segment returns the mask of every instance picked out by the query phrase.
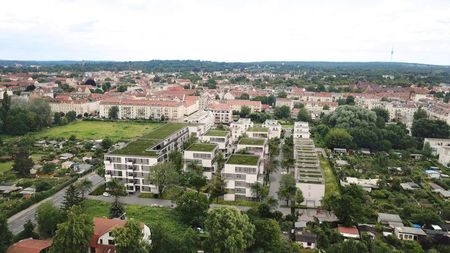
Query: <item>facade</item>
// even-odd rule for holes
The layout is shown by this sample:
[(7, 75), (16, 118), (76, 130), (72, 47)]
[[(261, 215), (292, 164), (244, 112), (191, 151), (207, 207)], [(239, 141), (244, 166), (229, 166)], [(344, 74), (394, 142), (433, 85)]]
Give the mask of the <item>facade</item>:
[(291, 111), (294, 107), (294, 100), (287, 98), (276, 98), (275, 106), (277, 107), (286, 106), (290, 108)]
[(251, 113), (260, 112), (261, 112), (262, 106), (261, 101), (241, 100), (234, 99), (232, 100), (225, 100), (225, 103), (231, 107), (232, 111), (241, 111), (242, 107), (246, 106), (246, 107), (250, 108)]
[(425, 237), (427, 235), (426, 234), (423, 230), (419, 228), (409, 227), (395, 227), (394, 232), (395, 235), (398, 239), (403, 240), (412, 240), (416, 241), (420, 239), (421, 237)]
[(309, 126), (308, 122), (295, 122), (294, 125), (293, 138), (306, 138), (306, 139), (310, 138), (310, 135)]
[(450, 147), (450, 139), (432, 138), (425, 138), (424, 140), (424, 144), (428, 142), (432, 150), (432, 154), (435, 155), (439, 154), (438, 153), (438, 150), (442, 147)]
[(266, 138), (241, 138), (238, 143), (236, 148), (236, 152), (238, 152), (244, 150), (248, 153), (252, 154), (253, 155), (257, 155), (263, 157), (268, 155), (269, 153), (268, 147), (267, 140)]
[(203, 135), (211, 129), (214, 125), (214, 114), (210, 111), (206, 111), (200, 110), (202, 111), (198, 111), (184, 119), (184, 122), (188, 124), (189, 131), (189, 135), (198, 137)]
[(79, 100), (62, 101), (58, 100), (53, 100), (49, 101), (49, 103), (50, 108), (51, 112), (61, 112), (65, 114), (66, 114), (71, 111), (75, 111), (77, 115), (81, 115), (88, 114), (90, 115), (95, 114), (99, 111), (99, 101)]
[(253, 194), (251, 190), (251, 185), (257, 182), (263, 183), (264, 164), (261, 157), (256, 155), (244, 155), (232, 154), (226, 162), (223, 170), (222, 174), (226, 182), (226, 187), (227, 192), (224, 196), (224, 200), (230, 201), (239, 200), (245, 200), (253, 198)]
[(214, 115), (215, 119), (215, 123), (218, 124), (222, 123), (227, 124), (231, 123), (233, 121), (232, 114), (232, 109), (228, 104), (214, 103), (216, 104), (211, 104), (208, 106), (208, 110), (212, 112)]
[(268, 128), (269, 132), (268, 138), (271, 139), (276, 138), (280, 138), (281, 136), (282, 128), (281, 124), (279, 124), (277, 120), (266, 120), (262, 125), (262, 127), (267, 128)]
[[(125, 220), (116, 219), (100, 218), (97, 217), (93, 219), (94, 229), (94, 233), (91, 239), (89, 253), (115, 252), (115, 241), (112, 235), (112, 231), (116, 228), (125, 226), (126, 222)], [(151, 244), (151, 234), (150, 229), (146, 224), (141, 223), (143, 237), (142, 239), (150, 244)]]
[(237, 141), (239, 137), (240, 137), (246, 133), (249, 128), (253, 127), (253, 122), (248, 118), (240, 118), (239, 120), (230, 124), (231, 138), (233, 142)]
[(255, 126), (254, 127), (250, 127), (247, 131), (247, 136), (250, 138), (269, 138), (269, 129), (265, 127)]
[(127, 191), (132, 192), (140, 191), (145, 192), (158, 193), (157, 187), (149, 182), (148, 177), (151, 167), (161, 162), (167, 161), (169, 153), (172, 151), (181, 149), (184, 142), (188, 139), (189, 133), (186, 125), (179, 123), (168, 123), (151, 132), (129, 143), (124, 147), (112, 151), (104, 155), (105, 174), (105, 178), (107, 182), (115, 178), (124, 183)]
[(200, 137), (200, 141), (205, 142), (216, 144), (218, 145), (218, 149), (226, 156), (230, 153), (231, 153), (231, 136), (230, 132), (223, 130), (209, 130), (206, 134)]
[(102, 118), (108, 118), (110, 109), (115, 106), (118, 108), (118, 119), (153, 119), (158, 120), (162, 119), (167, 120), (178, 122), (182, 121), (184, 117), (184, 106), (183, 102), (173, 101), (148, 100), (128, 99), (111, 98), (106, 100), (101, 101), (99, 107), (99, 116)]
[(192, 163), (203, 168), (203, 175), (209, 180), (211, 179), (213, 174), (215, 173), (217, 168), (216, 160), (216, 156), (218, 149), (218, 144), (198, 143), (194, 143), (184, 151), (183, 157), (184, 165), (184, 170), (186, 171)]
[(438, 151), (439, 159), (439, 164), (440, 162), (443, 166), (450, 167), (450, 147), (440, 147)]

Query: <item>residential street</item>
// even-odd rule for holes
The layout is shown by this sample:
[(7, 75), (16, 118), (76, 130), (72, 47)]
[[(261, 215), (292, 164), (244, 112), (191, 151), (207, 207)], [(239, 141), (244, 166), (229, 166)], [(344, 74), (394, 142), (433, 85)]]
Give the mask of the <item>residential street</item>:
[[(12, 216), (8, 220), (8, 225), (11, 232), (15, 235), (23, 230), (23, 226), (29, 218), (35, 223), (35, 214), (38, 207), (41, 203), (48, 201), (52, 201), (56, 206), (60, 206), (62, 204), (67, 187), (66, 187), (52, 196), (40, 202), (35, 204), (24, 210)], [(81, 178), (87, 178), (93, 182), (93, 189), (94, 189), (105, 180), (94, 172), (91, 173), (86, 175)]]

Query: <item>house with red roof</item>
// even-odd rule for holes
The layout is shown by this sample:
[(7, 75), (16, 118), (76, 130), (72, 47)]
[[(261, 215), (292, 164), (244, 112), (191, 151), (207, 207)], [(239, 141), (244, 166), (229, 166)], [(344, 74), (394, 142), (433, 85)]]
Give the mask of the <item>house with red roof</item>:
[(355, 227), (348, 227), (340, 225), (338, 225), (338, 232), (346, 239), (359, 239), (360, 237), (358, 229)]
[(31, 239), (25, 239), (15, 243), (8, 248), (6, 252), (7, 253), (45, 253), (49, 252), (49, 249), (53, 241), (49, 240), (41, 240), (33, 239), (29, 238)]

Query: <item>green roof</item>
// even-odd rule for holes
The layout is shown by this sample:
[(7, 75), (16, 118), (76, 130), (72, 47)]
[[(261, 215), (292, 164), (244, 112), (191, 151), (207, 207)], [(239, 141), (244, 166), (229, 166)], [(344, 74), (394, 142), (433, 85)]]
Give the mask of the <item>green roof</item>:
[(256, 126), (254, 127), (252, 127), (248, 129), (248, 131), (253, 132), (268, 132), (268, 128)]
[(232, 164), (247, 165), (251, 165), (255, 166), (258, 165), (259, 158), (260, 158), (259, 156), (251, 155), (242, 155), (235, 154), (231, 155), (227, 162), (227, 164)]
[(125, 155), (144, 156), (148, 156), (153, 157), (158, 155), (157, 151), (147, 150), (171, 135), (177, 131), (185, 127), (185, 124), (177, 123), (167, 123), (158, 128), (157, 128), (150, 132), (129, 143), (123, 148), (112, 151), (111, 154)]
[(192, 151), (200, 151), (209, 152), (213, 151), (216, 147), (218, 145), (213, 144), (201, 143), (195, 143), (185, 150)]
[(220, 130), (210, 130), (204, 135), (207, 136), (223, 136), (223, 137), (227, 136), (229, 132), (228, 131)]
[(264, 145), (265, 141), (265, 139), (259, 138), (242, 138), (239, 142), (239, 144), (248, 145), (257, 145), (259, 146)]

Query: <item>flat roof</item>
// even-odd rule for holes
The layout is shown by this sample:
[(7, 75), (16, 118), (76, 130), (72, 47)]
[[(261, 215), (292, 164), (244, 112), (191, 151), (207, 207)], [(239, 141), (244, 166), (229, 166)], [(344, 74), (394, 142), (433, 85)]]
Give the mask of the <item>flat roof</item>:
[(258, 165), (259, 158), (260, 158), (259, 156), (251, 155), (244, 155), (234, 154), (230, 156), (226, 163), (229, 164), (249, 165), (255, 166)]
[(133, 141), (129, 142), (125, 147), (113, 151), (109, 154), (124, 155), (147, 156), (153, 157), (158, 155), (157, 151), (147, 150), (163, 140), (186, 126), (186, 124), (178, 123), (167, 123), (142, 136)]
[(261, 138), (242, 138), (239, 142), (239, 144), (246, 145), (256, 145), (260, 146), (264, 145), (265, 141), (265, 139)]
[(216, 144), (200, 143), (195, 143), (186, 149), (188, 151), (200, 151), (209, 152), (213, 151), (216, 147), (217, 146)]
[(204, 135), (207, 136), (223, 136), (223, 137), (227, 136), (229, 132), (224, 130), (210, 130)]
[(248, 129), (248, 131), (253, 132), (268, 132), (268, 128), (259, 126), (254, 126), (256, 127), (252, 127)]

